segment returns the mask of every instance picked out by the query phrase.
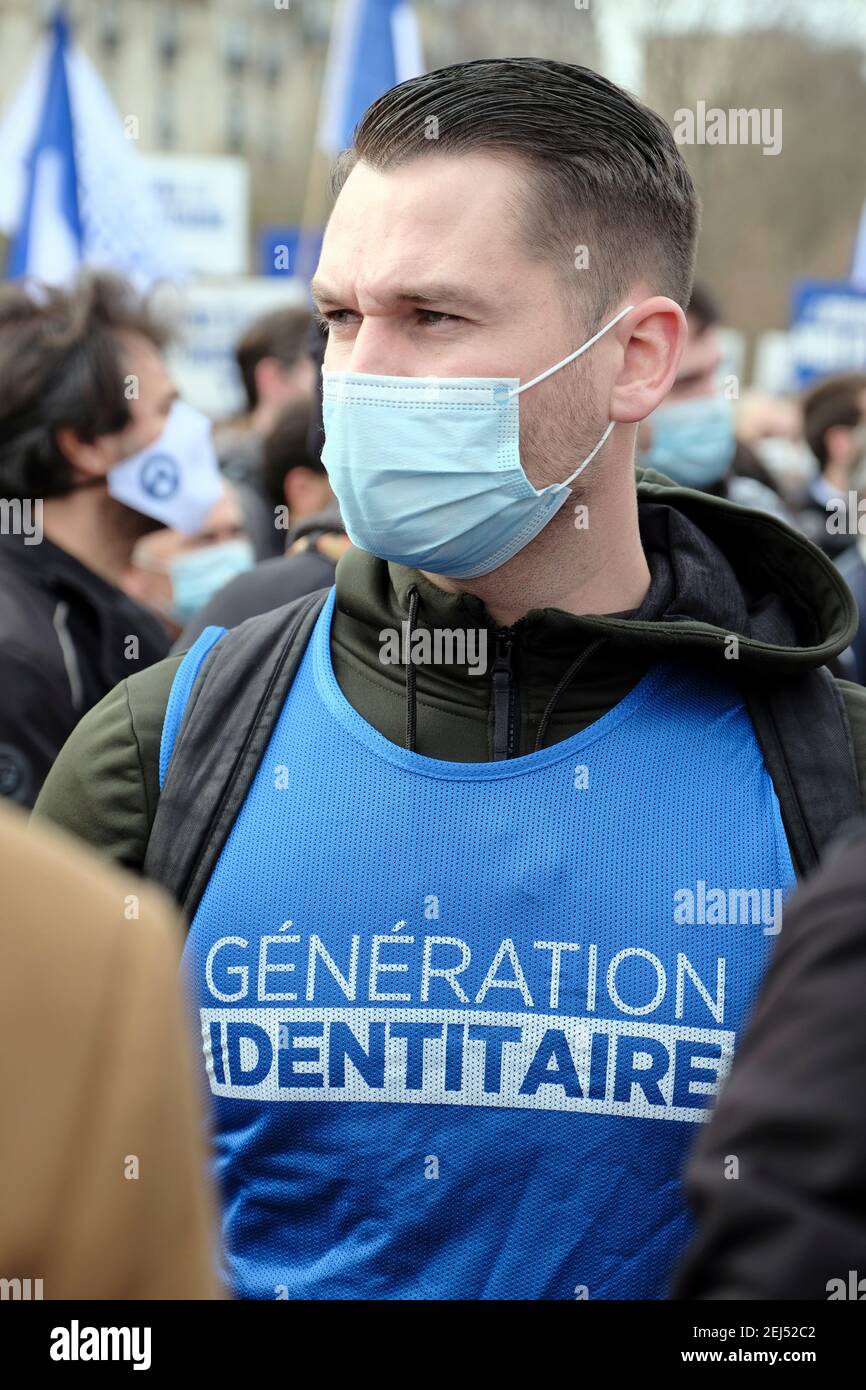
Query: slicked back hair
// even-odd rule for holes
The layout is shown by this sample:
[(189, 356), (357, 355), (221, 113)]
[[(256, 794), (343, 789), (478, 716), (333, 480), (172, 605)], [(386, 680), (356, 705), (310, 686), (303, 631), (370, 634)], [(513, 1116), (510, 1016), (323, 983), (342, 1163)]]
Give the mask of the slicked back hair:
[[(584, 66), (537, 58), (507, 58), (454, 64), (394, 86), (369, 107), (356, 128), (353, 146), (338, 157), (332, 172), (331, 191), (335, 197), (358, 161), (384, 172), (418, 158), (475, 151), (522, 162), (531, 179), (522, 228), (528, 254), (559, 265), (589, 328), (615, 307), (636, 280), (644, 277), (657, 293), (667, 295), (686, 309), (691, 293), (700, 204), (689, 172), (666, 122), (623, 89)], [(586, 268), (581, 268), (581, 247), (587, 247)]]

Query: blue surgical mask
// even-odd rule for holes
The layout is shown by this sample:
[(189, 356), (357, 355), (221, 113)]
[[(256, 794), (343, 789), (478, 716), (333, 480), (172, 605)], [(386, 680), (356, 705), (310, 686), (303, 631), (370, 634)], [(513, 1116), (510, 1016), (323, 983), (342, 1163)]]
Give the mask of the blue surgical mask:
[(237, 539), (206, 546), (184, 553), (171, 561), (168, 567), (173, 589), (172, 616), (182, 623), (186, 622), (215, 594), (237, 575), (250, 569), (255, 563), (254, 547), (246, 539)]
[(707, 488), (718, 482), (727, 474), (734, 457), (736, 446), (733, 413), (729, 402), (721, 394), (662, 405), (650, 416), (651, 442), (649, 448), (641, 453), (640, 462), (642, 466), (657, 470), (681, 485), (698, 489)]
[(350, 539), (356, 546), (386, 560), (456, 578), (474, 578), (498, 568), (536, 537), (570, 497), (570, 486), (605, 443), (613, 427), (612, 421), (588, 456), (564, 482), (536, 489), (525, 474), (519, 455), (518, 396), (583, 354), (633, 307), (628, 305), (579, 349), (523, 386), (517, 378), (424, 378), (323, 371), (324, 463)]

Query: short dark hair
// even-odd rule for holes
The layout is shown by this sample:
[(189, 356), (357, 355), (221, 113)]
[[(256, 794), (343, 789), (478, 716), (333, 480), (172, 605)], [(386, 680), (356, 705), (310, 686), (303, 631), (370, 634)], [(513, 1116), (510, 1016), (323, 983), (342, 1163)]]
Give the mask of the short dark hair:
[(256, 383), (256, 368), (261, 361), (269, 357), (275, 358), (288, 368), (293, 367), (303, 356), (305, 339), (310, 319), (310, 311), (299, 308), (288, 308), (274, 311), (255, 320), (244, 333), (236, 345), (235, 354), (250, 410), (258, 404), (258, 391)]
[(24, 281), (0, 287), (0, 496), (21, 498), (63, 496), (72, 489), (72, 469), (56, 442), (56, 430), (69, 427), (88, 443), (103, 435), (117, 433), (130, 423), (132, 415), (125, 388), (120, 333), (140, 334), (162, 349), (168, 338), (167, 331), (128, 282), (112, 274), (88, 272), (69, 290), (46, 286), (30, 287)]
[(720, 303), (714, 292), (704, 280), (696, 280), (693, 285), (691, 295), (685, 312), (695, 320), (697, 327), (696, 336), (703, 334), (706, 330), (719, 324), (722, 320), (722, 312)]
[(303, 466), (323, 475), (325, 469), (320, 460), (309, 453), (307, 445), (311, 408), (310, 401), (300, 399), (283, 408), (270, 432), (264, 439), (261, 472), (261, 481), (270, 502), (275, 506), (285, 504), (284, 479), (295, 467)]
[[(575, 278), (589, 286), (587, 309), (595, 322), (609, 310), (641, 273), (685, 309), (691, 292), (700, 205), (688, 168), (666, 122), (623, 89), (586, 67), (551, 60), (527, 57), (472, 61), (445, 67), (395, 86), (371, 104), (356, 128), (353, 145), (338, 158), (332, 172), (331, 191), (336, 196), (357, 161), (384, 171), (422, 156), (484, 150), (495, 156), (522, 159), (534, 184), (526, 208), (524, 236), (531, 255), (556, 259), (573, 275), (576, 245), (588, 246), (590, 279)], [(437, 120), (435, 139), (430, 137), (430, 118)]]
[(860, 399), (866, 391), (866, 374), (854, 373), (825, 379), (807, 392), (803, 399), (804, 434), (811, 450), (823, 470), (828, 462), (826, 435), (829, 429), (835, 426), (855, 427), (863, 421), (864, 415)]

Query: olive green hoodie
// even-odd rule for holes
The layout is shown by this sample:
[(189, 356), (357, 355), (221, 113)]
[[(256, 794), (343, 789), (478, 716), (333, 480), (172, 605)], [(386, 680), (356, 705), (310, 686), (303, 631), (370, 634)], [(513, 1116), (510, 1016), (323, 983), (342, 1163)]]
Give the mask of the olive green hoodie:
[[(386, 738), (434, 758), (467, 762), (522, 755), (580, 732), (618, 703), (658, 659), (714, 666), (734, 677), (755, 675), (779, 680), (829, 662), (850, 643), (858, 620), (851, 595), (834, 567), (817, 548), (778, 519), (671, 483), (660, 475), (638, 469), (638, 517), (652, 584), (641, 607), (631, 614), (576, 616), (555, 608), (533, 609), (509, 629), (497, 628), (480, 598), (464, 593), (446, 593), (417, 572), (352, 549), (338, 562), (331, 644), (336, 681), (353, 707)], [(181, 658), (176, 655), (128, 678), (83, 718), (63, 749), (42, 790), (34, 814), (74, 832), (120, 863), (141, 870), (158, 796), (158, 749), (168, 692)], [(486, 632), (487, 665), (404, 665), (382, 662), (383, 634), (389, 629), (403, 635), (409, 617), (412, 630), (475, 628)], [(861, 788), (866, 786), (866, 689), (839, 681), (849, 719)]]

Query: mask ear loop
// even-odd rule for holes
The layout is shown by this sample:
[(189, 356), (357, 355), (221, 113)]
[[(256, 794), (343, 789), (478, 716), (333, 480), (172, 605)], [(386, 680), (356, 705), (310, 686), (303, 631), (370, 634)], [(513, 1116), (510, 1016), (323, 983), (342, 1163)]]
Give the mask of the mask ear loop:
[(618, 313), (591, 338), (574, 352), (537, 376), (533, 379), (517, 388), (513, 388), (508, 393), (509, 398), (513, 395), (517, 395), (542, 381), (578, 357), (596, 343), (605, 333), (636, 306), (628, 305)]
[(611, 421), (596, 445), (575, 472), (559, 486), (566, 488), (573, 482), (593, 459), (602, 447), (610, 435), (614, 427), (615, 422)]
[[(575, 359), (592, 346), (612, 327), (624, 317), (634, 306), (628, 305), (618, 313), (591, 338), (577, 350), (527, 383), (509, 392), (509, 396), (516, 395), (545, 379)], [(572, 475), (560, 484), (560, 488), (567, 488), (580, 474), (598, 453), (612, 432), (615, 422), (611, 420), (602, 436), (586, 458)]]

